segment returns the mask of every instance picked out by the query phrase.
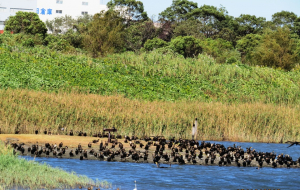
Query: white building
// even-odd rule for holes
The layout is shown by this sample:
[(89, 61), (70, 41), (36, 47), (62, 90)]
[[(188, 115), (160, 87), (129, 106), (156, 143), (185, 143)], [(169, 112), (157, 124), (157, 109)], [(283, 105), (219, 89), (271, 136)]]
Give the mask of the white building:
[(4, 30), (4, 21), (8, 19), (9, 16), (14, 16), (16, 12), (20, 11), (35, 12), (37, 13), (42, 21), (51, 20), (55, 18), (55, 17), (59, 17), (67, 15), (71, 16), (74, 18), (86, 14), (93, 15), (107, 9), (106, 5), (105, 5), (103, 0), (0, 0), (0, 30)]

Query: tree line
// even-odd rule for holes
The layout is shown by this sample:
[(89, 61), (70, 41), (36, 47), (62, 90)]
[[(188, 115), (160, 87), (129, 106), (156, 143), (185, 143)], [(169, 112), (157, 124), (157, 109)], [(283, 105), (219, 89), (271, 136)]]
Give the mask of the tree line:
[(194, 57), (200, 54), (206, 54), (211, 56), (220, 64), (239, 64), (258, 65), (291, 70), (299, 67), (300, 59), (300, 18), (295, 13), (286, 11), (278, 12), (272, 15), (272, 20), (267, 22), (265, 18), (246, 14), (242, 14), (238, 17), (230, 16), (225, 7), (218, 7), (207, 5), (200, 6), (194, 2), (186, 0), (173, 0), (172, 4), (159, 14), (159, 19), (155, 22), (147, 16), (142, 1), (132, 0), (112, 0), (107, 3), (108, 11), (103, 11), (92, 16), (88, 15), (82, 16), (75, 19), (69, 16), (59, 17), (45, 23), (41, 21), (36, 13), (18, 12), (15, 16), (11, 16), (6, 23), (5, 30), (23, 34), (16, 38), (25, 46), (45, 45), (54, 50), (67, 51), (78, 49), (86, 52), (94, 57), (104, 56), (108, 54), (119, 53), (130, 51), (138, 52), (155, 50), (163, 53), (170, 52), (186, 57)]

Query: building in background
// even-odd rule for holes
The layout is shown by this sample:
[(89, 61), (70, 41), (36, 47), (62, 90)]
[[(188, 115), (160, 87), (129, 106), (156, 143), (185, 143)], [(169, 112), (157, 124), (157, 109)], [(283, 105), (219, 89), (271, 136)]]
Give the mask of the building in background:
[(55, 18), (55, 17), (59, 17), (67, 15), (71, 16), (75, 18), (82, 15), (87, 14), (93, 15), (107, 9), (106, 5), (104, 5), (103, 0), (0, 0), (0, 30), (4, 30), (5, 20), (7, 20), (10, 16), (14, 16), (16, 12), (21, 11), (32, 12), (36, 12), (39, 16), (42, 21), (51, 20)]

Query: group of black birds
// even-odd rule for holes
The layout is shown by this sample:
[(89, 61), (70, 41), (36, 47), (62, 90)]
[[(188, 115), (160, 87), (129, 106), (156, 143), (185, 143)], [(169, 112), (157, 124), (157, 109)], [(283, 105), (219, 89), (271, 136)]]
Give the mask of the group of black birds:
[[(181, 139), (176, 140), (173, 138), (167, 140), (162, 136), (147, 137), (140, 139), (135, 136), (125, 136), (124, 141), (120, 142), (121, 135), (112, 136), (111, 142), (106, 141), (104, 142), (99, 139), (94, 140), (87, 144), (88, 148), (85, 148), (79, 143), (77, 147), (72, 149), (67, 146), (64, 146), (62, 141), (59, 145), (46, 143), (43, 145), (37, 143), (26, 147), (24, 143), (11, 143), (12, 147), (23, 155), (27, 153), (34, 156), (43, 156), (50, 157), (79, 158), (80, 160), (91, 159), (96, 159), (110, 161), (148, 162), (149, 163), (154, 162), (159, 168), (165, 168), (160, 166), (161, 163), (166, 164), (188, 164), (209, 165), (230, 166), (246, 167), (249, 166), (254, 166), (258, 168), (265, 167), (287, 167), (287, 168), (300, 166), (300, 158), (294, 160), (289, 155), (277, 154), (273, 152), (258, 152), (250, 147), (245, 150), (242, 147), (234, 145), (226, 148), (224, 145), (207, 142), (203, 141), (201, 142), (193, 140)], [(300, 143), (288, 141), (287, 143), (292, 143), (289, 147), (295, 145), (299, 145)], [(85, 136), (83, 132), (79, 131), (78, 135)], [(69, 135), (74, 135), (72, 130)], [(102, 137), (108, 135), (100, 135)]]

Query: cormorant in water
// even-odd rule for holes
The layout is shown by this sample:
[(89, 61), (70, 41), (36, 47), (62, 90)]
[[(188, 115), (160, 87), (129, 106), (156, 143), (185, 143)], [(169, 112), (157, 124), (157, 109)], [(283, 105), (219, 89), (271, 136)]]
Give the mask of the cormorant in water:
[(170, 162), (170, 167), (166, 167), (160, 166), (160, 163), (156, 162), (157, 167), (160, 168), (170, 168), (171, 167), (171, 163)]

